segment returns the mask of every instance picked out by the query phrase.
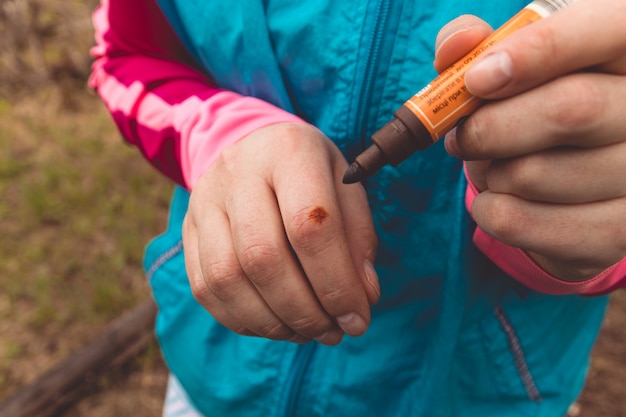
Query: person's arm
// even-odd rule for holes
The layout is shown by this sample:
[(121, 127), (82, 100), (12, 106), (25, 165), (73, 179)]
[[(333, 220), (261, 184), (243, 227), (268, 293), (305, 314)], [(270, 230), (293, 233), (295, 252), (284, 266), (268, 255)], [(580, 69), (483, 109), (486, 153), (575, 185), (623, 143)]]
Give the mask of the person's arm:
[(206, 74), (200, 71), (153, 0), (103, 0), (93, 16), (96, 35), (96, 45), (91, 52), (95, 59), (89, 85), (95, 89), (106, 105), (124, 138), (139, 149), (148, 161), (177, 183), (191, 189), (200, 175), (206, 171), (224, 148), (261, 127), (280, 122), (301, 122), (299, 118), (263, 101), (217, 88)]
[(373, 266), (376, 237), (364, 189), (360, 185), (344, 186), (340, 180), (348, 164), (338, 148), (315, 127), (284, 111), (262, 101), (216, 88), (208, 77), (198, 70), (172, 31), (153, 0), (104, 0), (94, 16), (98, 44), (92, 51), (96, 58), (90, 83), (103, 99), (125, 138), (140, 149), (148, 160), (168, 176), (192, 191), (182, 231), (184, 244), (186, 269), (193, 295), (215, 319), (236, 333), (301, 343), (315, 339), (330, 346), (339, 343), (345, 333), (354, 336), (362, 335), (369, 325), (371, 305), (377, 302), (380, 290)]

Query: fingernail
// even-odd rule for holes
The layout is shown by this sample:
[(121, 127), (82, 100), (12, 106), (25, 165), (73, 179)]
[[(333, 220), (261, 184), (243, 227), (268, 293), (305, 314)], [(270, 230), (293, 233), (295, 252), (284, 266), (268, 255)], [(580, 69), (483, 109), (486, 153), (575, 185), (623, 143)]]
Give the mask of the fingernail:
[(440, 48), (448, 42), (452, 38), (457, 35), (464, 32), (469, 31), (472, 27), (468, 25), (459, 25), (456, 21), (452, 21), (442, 27), (438, 34), (436, 38), (435, 49), (436, 52), (435, 55), (439, 52)]
[(364, 265), (364, 270), (367, 280), (376, 293), (379, 298), (381, 294), (380, 291), (379, 281), (377, 273), (373, 265), (369, 260), (365, 260)]
[(465, 77), (466, 86), (472, 94), (482, 96), (493, 92), (499, 89), (508, 83), (512, 77), (513, 67), (511, 59), (508, 53), (504, 52), (500, 52), (486, 56), (477, 61), (468, 68)]
[(458, 144), (456, 132), (457, 132), (457, 128), (455, 127), (447, 133), (444, 139), (444, 146), (448, 154), (453, 157), (457, 158), (461, 158), (461, 153)]
[(350, 313), (343, 316), (338, 317), (337, 321), (342, 330), (346, 333), (352, 336), (357, 336), (361, 335), (365, 332), (367, 327), (366, 323), (362, 317), (355, 313)]

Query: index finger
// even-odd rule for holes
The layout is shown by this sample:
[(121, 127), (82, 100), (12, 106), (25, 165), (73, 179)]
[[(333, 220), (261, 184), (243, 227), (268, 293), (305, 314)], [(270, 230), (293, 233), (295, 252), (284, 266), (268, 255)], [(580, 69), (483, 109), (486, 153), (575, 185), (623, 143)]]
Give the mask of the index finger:
[(346, 225), (335, 189), (336, 185), (330, 160), (325, 167), (313, 163), (309, 164), (300, 162), (298, 166), (297, 175), (277, 175), (276, 194), (287, 236), (318, 299), (328, 314), (336, 319), (340, 327), (349, 335), (356, 336), (363, 334), (369, 325), (370, 315), (368, 298), (353, 259), (346, 231)]
[(581, 0), (551, 16), (524, 27), (494, 45), (469, 67), (465, 76), (466, 87), (474, 95), (489, 99), (508, 97), (530, 89), (565, 74), (619, 60), (624, 53), (626, 34), (626, 26), (624, 22), (626, 15), (626, 3), (621, 0)]

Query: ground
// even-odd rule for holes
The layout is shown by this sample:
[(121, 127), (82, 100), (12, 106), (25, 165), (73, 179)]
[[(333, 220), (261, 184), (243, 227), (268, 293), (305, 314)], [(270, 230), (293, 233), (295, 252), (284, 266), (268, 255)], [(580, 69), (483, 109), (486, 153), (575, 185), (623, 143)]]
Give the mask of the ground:
[(592, 364), (585, 389), (579, 402), (580, 408), (571, 414), (575, 416), (586, 417), (626, 417), (626, 411), (626, 368), (626, 291), (620, 290), (613, 295), (603, 328), (593, 354)]

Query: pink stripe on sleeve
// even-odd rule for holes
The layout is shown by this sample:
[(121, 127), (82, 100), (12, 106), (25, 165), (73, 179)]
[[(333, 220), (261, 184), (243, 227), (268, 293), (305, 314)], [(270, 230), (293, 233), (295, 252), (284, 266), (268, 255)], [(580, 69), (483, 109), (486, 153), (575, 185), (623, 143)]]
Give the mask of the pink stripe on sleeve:
[[(603, 271), (599, 274), (584, 281), (574, 282), (565, 281), (555, 277), (545, 271), (538, 265), (521, 249), (510, 246), (494, 238), (477, 227), (473, 237), (474, 244), (494, 263), (505, 272), (526, 286), (536, 291), (549, 294), (560, 295), (570, 294), (595, 295), (605, 294), (622, 287), (626, 286), (626, 258)], [(468, 181), (466, 196), (466, 206), (471, 215), (471, 209), (474, 198), (478, 195), (479, 191), (466, 174)]]
[(93, 20), (96, 31), (96, 43), (91, 52), (95, 59), (89, 85), (97, 91), (111, 114), (123, 137), (140, 150), (146, 159), (158, 169), (177, 183), (190, 188), (215, 160), (223, 149), (259, 128), (273, 123), (290, 122), (304, 123), (301, 119), (266, 102), (217, 88), (209, 77), (198, 69), (153, 0), (102, 0), (100, 7), (94, 12)]
[(224, 148), (245, 137), (255, 130), (265, 126), (277, 123), (304, 123), (301, 119), (266, 102), (252, 97), (243, 97), (235, 93), (223, 91), (204, 101), (193, 97), (181, 104), (177, 117), (174, 121), (174, 125), (181, 136), (189, 139), (182, 143), (183, 156), (182, 160), (183, 176), (190, 189), (199, 178), (213, 163)]

